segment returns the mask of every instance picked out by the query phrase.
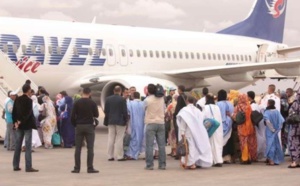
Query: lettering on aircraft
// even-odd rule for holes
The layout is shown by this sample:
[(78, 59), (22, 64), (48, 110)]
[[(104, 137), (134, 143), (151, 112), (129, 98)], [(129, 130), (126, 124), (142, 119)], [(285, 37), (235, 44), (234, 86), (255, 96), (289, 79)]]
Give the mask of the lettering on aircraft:
[(287, 4), (286, 0), (274, 0), (268, 1), (270, 0), (265, 0), (267, 8), (269, 9), (269, 14), (271, 14), (274, 18), (278, 18), (282, 15), (286, 8), (286, 2)]
[[(105, 62), (105, 59), (101, 58), (99, 52), (95, 51), (101, 51), (103, 45), (103, 39), (76, 38), (66, 37), (58, 38), (60, 37), (55, 37), (33, 36), (29, 38), (27, 42), (21, 42), (21, 39), (17, 35), (5, 34), (0, 34), (0, 50), (6, 51), (7, 55), (19, 68), (25, 72), (29, 72), (36, 73), (41, 65), (47, 64), (48, 65), (60, 65), (63, 60), (65, 64), (75, 66), (82, 66), (86, 64), (90, 66), (103, 66)], [(47, 42), (50, 48), (45, 47)], [(74, 48), (76, 48), (76, 53), (74, 53)], [(88, 51), (92, 50), (93, 52)]]

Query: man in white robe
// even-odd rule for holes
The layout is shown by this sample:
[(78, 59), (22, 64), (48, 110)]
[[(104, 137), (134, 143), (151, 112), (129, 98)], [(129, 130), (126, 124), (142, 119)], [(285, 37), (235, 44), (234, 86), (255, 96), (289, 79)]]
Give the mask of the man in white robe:
[(179, 129), (179, 133), (178, 137), (180, 141), (184, 137), (186, 138), (189, 144), (189, 152), (188, 157), (186, 163), (185, 157), (182, 157), (181, 161), (185, 166), (186, 168), (195, 169), (197, 166), (202, 167), (211, 167), (213, 162), (211, 146), (209, 140), (208, 134), (203, 124), (203, 118), (204, 120), (203, 114), (198, 108), (193, 105), (194, 99), (193, 97), (188, 97), (187, 102), (187, 106), (180, 110), (177, 116), (177, 122)]
[(204, 108), (206, 103), (206, 97), (209, 92), (208, 87), (207, 89), (206, 87), (202, 89), (202, 98), (195, 104), (198, 105), (200, 107), (201, 107), (202, 112)]
[(213, 159), (213, 163), (215, 167), (222, 167), (223, 161), (222, 152), (223, 154), (223, 131), (222, 118), (220, 110), (218, 106), (214, 104), (214, 99), (213, 95), (210, 95), (210, 94), (206, 96), (206, 104), (203, 111), (204, 115), (204, 119), (210, 118), (213, 119), (217, 120), (220, 124), (220, 125), (210, 138), (209, 138), (212, 150)]

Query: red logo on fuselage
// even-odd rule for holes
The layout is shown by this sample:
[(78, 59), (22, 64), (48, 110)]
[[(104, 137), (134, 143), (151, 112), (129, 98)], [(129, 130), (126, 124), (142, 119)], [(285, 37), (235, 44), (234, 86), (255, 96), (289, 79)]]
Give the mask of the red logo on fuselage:
[(26, 56), (24, 56), (24, 57), (17, 61), (16, 64), (19, 68), (19, 69), (24, 71), (25, 73), (31, 71), (32, 73), (36, 73), (38, 68), (41, 64), (40, 62), (34, 61), (30, 61), (30, 57)]

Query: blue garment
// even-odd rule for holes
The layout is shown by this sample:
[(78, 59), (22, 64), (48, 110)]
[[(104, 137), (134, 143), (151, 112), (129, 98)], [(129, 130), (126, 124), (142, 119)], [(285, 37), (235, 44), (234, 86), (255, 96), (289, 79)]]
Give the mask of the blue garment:
[(134, 100), (129, 102), (128, 101), (127, 105), (130, 116), (131, 132), (131, 136), (129, 148), (126, 153), (126, 155), (132, 158), (137, 160), (139, 155), (142, 148), (144, 135), (144, 120), (145, 114), (144, 107), (144, 103), (138, 100)]
[(234, 108), (232, 104), (228, 101), (220, 101), (216, 103), (218, 104), (217, 105), (220, 109), (222, 119), (223, 129), (223, 137), (224, 137), (230, 132), (232, 128), (232, 124), (233, 122), (231, 118), (230, 118), (227, 114), (228, 111), (230, 115), (232, 115), (234, 111)]
[(11, 112), (9, 112), (8, 107), (10, 105), (12, 110), (14, 102), (12, 99), (9, 99), (6, 104), (5, 106), (5, 110), (6, 122), (9, 124), (13, 124), (12, 111), (11, 109)]
[[(71, 148), (75, 143), (75, 129), (71, 122), (71, 114), (73, 107), (73, 99), (69, 96), (65, 96), (64, 99), (64, 104), (60, 106), (60, 110), (63, 111), (66, 109), (67, 113), (67, 118), (63, 119), (62, 118), (60, 123), (61, 125), (59, 129), (64, 145), (64, 147)], [(67, 110), (66, 108), (67, 107)]]
[(266, 128), (266, 144), (267, 146), (265, 154), (266, 158), (270, 159), (270, 160), (274, 161), (275, 164), (279, 164), (284, 161), (284, 156), (281, 145), (280, 143), (278, 134), (282, 127), (284, 120), (284, 119), (278, 110), (274, 109), (270, 110), (266, 110), (264, 113), (264, 120), (270, 122), (275, 130), (275, 132), (272, 132), (268, 126)]

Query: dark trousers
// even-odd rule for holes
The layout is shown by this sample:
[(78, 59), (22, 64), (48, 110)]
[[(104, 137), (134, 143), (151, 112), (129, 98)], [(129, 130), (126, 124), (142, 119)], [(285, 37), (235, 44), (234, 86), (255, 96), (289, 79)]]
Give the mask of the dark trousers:
[(179, 130), (178, 132), (179, 128), (178, 130), (177, 120), (175, 116), (173, 119), (174, 128), (176, 136), (176, 144), (178, 144), (178, 136)]
[(32, 158), (31, 154), (32, 140), (32, 129), (28, 130), (24, 130), (18, 129), (16, 131), (16, 143), (13, 160), (13, 167), (15, 168), (19, 168), (20, 163), (20, 159), (22, 144), (24, 138), (25, 136), (25, 149), (26, 147), (25, 156), (25, 162), (26, 170), (28, 170), (32, 168)]
[(167, 145), (168, 141), (169, 133), (171, 129), (171, 121), (165, 121), (165, 140)]
[(87, 154), (88, 152), (87, 161), (87, 166), (88, 170), (92, 170), (93, 168), (94, 150), (95, 132), (95, 128), (92, 124), (89, 124), (85, 125), (78, 125), (76, 126), (75, 137), (75, 142), (76, 146), (75, 153), (75, 165), (74, 169), (76, 170), (80, 170), (81, 162), (81, 154), (82, 144), (85, 137), (87, 144), (87, 150), (88, 148)]

